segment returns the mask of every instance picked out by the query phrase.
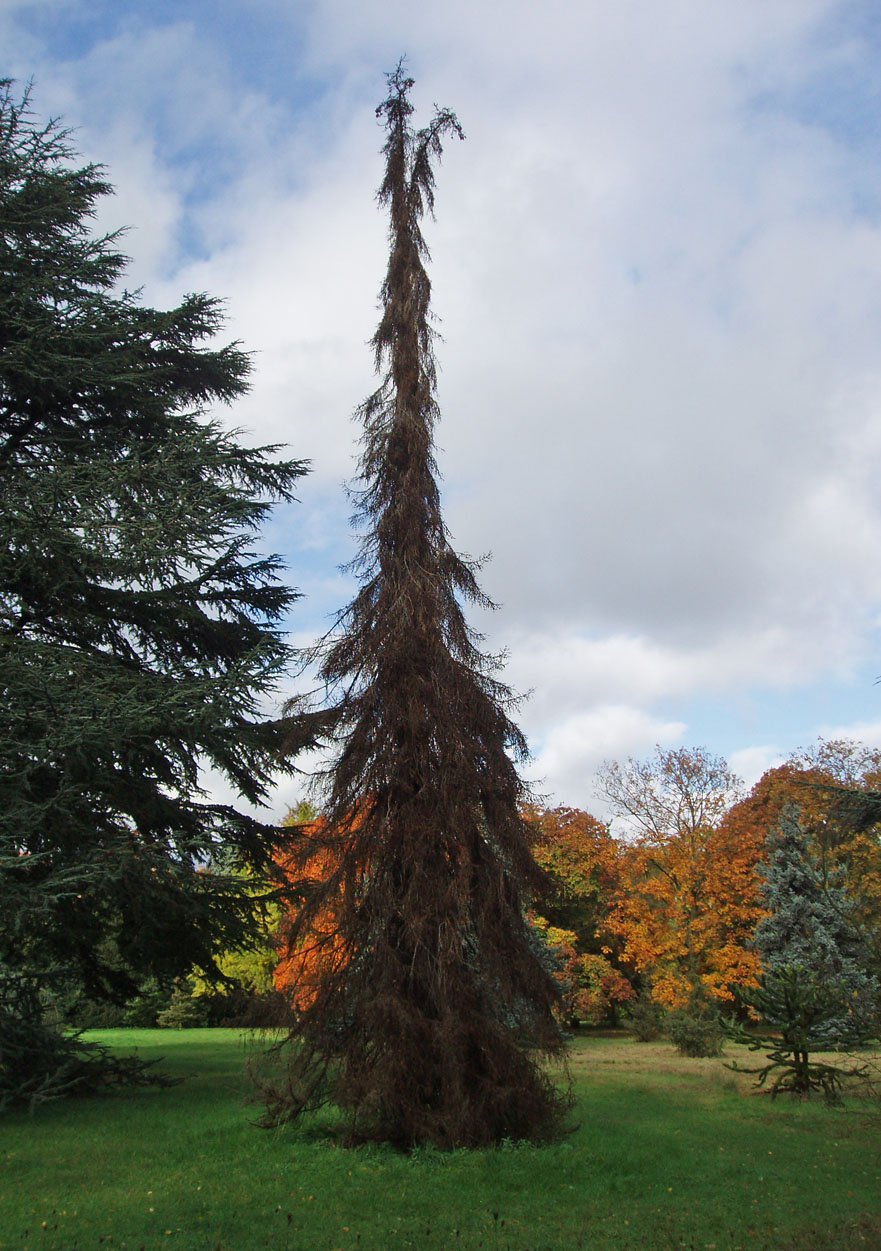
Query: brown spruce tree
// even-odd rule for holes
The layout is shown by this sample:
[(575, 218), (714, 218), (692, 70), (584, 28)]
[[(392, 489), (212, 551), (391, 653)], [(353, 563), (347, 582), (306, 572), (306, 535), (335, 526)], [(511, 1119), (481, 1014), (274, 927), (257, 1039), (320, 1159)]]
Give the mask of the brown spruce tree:
[(349, 1142), (380, 1138), (406, 1148), (423, 1142), (446, 1147), (546, 1138), (558, 1129), (566, 1104), (542, 1066), (563, 1049), (552, 1011), (559, 992), (524, 919), (524, 904), (544, 886), (519, 808), (526, 791), (515, 764), (526, 752), (523, 736), (509, 718), (510, 691), (492, 676), (497, 662), (482, 654), (463, 614), (462, 603), (488, 604), (476, 582), (474, 566), (453, 552), (440, 509), (432, 431), (438, 417), (426, 249), (419, 222), (434, 206), (433, 162), (441, 156), (443, 137), (463, 134), (453, 113), (439, 110), (425, 130), (411, 129), (410, 79), (401, 65), (388, 77), (389, 95), (376, 111), (387, 129), (385, 175), (377, 197), (390, 214), (390, 257), (381, 295), (382, 317), (372, 343), (381, 384), (357, 411), (364, 428), (356, 519), (362, 533), (359, 591), (322, 649), (322, 676), (332, 694), (337, 750), (327, 781), (325, 819), (304, 826), (288, 866), (298, 876), (302, 903), (287, 936), (310, 971), (309, 991), (292, 1036), (286, 1078), (267, 1093), (268, 1124), (328, 1102), (346, 1114)]

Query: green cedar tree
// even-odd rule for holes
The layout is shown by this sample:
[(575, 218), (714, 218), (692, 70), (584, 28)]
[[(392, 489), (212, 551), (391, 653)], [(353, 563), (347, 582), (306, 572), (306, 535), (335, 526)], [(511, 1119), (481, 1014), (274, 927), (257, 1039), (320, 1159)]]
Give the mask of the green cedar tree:
[[(203, 413), (211, 402), (230, 402), (244, 392), (250, 362), (238, 346), (211, 343), (222, 324), (220, 304), (206, 295), (191, 295), (171, 311), (156, 311), (119, 286), (126, 262), (115, 234), (96, 237), (91, 228), (97, 202), (111, 191), (98, 166), (75, 164), (68, 134), (55, 120), (42, 125), (8, 80), (0, 84), (0, 871), (0, 980), (11, 979), (2, 1004), (24, 1003), (21, 977), (81, 985), (89, 995), (129, 995), (142, 975), (171, 979), (196, 966), (211, 970), (214, 951), (235, 946), (254, 926), (254, 898), (237, 869), (269, 870), (279, 830), (225, 804), (210, 802), (200, 785), (200, 768), (211, 766), (252, 804), (264, 802), (284, 743), (290, 757), (307, 732), (293, 716), (270, 721), (263, 710), (290, 658), (281, 625), (295, 594), (279, 581), (280, 561), (258, 550), (257, 534), (274, 500), (290, 500), (305, 463), (275, 458), (275, 448), (248, 449)], [(205, 871), (213, 858), (232, 866), (229, 872)]]

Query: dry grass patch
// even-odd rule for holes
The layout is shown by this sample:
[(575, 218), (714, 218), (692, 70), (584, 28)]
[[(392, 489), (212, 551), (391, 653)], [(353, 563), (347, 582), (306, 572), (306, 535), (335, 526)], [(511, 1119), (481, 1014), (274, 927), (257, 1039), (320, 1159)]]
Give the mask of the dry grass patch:
[[(722, 1056), (694, 1059), (681, 1057), (673, 1044), (666, 1041), (639, 1042), (626, 1032), (586, 1034), (577, 1039), (570, 1053), (569, 1062), (573, 1077), (601, 1083), (605, 1075), (613, 1074), (616, 1081), (625, 1077), (660, 1089), (702, 1091), (706, 1093), (735, 1092), (745, 1096), (766, 1095), (768, 1091), (756, 1088), (754, 1076), (747, 1071), (761, 1063), (763, 1053), (739, 1044), (727, 1043)], [(881, 1048), (854, 1053), (830, 1051), (811, 1053), (825, 1062), (845, 1070), (857, 1064), (866, 1067), (870, 1085), (855, 1083), (849, 1093), (857, 1104), (868, 1098), (877, 1102), (881, 1113)], [(729, 1068), (733, 1061), (739, 1067), (735, 1070)]]

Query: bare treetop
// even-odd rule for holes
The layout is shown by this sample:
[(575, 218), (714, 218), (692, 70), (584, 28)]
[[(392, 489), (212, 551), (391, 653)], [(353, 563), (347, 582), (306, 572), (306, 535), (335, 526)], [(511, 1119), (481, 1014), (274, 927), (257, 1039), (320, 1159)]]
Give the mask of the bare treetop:
[(642, 762), (629, 757), (624, 763), (606, 761), (599, 772), (599, 792), (608, 802), (614, 815), (643, 836), (660, 841), (680, 833), (695, 833), (713, 828), (727, 810), (742, 794), (742, 781), (730, 770), (724, 759), (714, 756), (702, 748), (680, 748), (664, 751), (658, 745), (653, 756)]

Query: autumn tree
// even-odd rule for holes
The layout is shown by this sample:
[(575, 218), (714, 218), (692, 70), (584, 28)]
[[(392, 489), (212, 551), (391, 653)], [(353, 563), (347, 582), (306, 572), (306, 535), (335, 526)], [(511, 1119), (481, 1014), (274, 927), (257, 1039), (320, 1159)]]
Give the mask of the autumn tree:
[(661, 844), (681, 835), (697, 835), (716, 826), (730, 805), (738, 796), (741, 784), (722, 758), (713, 756), (703, 748), (679, 748), (666, 751), (657, 746), (653, 756), (642, 761), (630, 757), (624, 762), (608, 761), (601, 767), (598, 777), (600, 792), (609, 804), (614, 815), (626, 830)]
[(381, 320), (372, 341), (380, 385), (358, 410), (363, 432), (357, 517), (363, 533), (358, 569), (362, 583), (323, 652), (322, 675), (335, 700), (337, 748), (323, 806), (327, 825), (304, 842), (303, 867), (325, 847), (333, 871), (323, 882), (303, 881), (297, 932), (308, 934), (331, 900), (338, 913), (339, 958), (330, 962), (300, 1017), (288, 1081), (268, 1107), (274, 1121), (330, 1100), (346, 1112), (350, 1140), (376, 1137), (407, 1147), (424, 1141), (447, 1147), (547, 1136), (557, 1128), (562, 1104), (540, 1062), (563, 1046), (552, 1014), (558, 993), (524, 918), (525, 905), (545, 881), (531, 854), (519, 804), (525, 793), (513, 759), (525, 753), (524, 738), (508, 716), (509, 696), (464, 618), (463, 602), (486, 604), (471, 564), (454, 553), (441, 514), (432, 439), (438, 412), (422, 218), (434, 206), (434, 168), (446, 136), (463, 134), (453, 113), (442, 109), (418, 132), (411, 127), (410, 79), (401, 65), (388, 78), (389, 94), (377, 111), (387, 131), (379, 203), (389, 211), (390, 256), (381, 294)]
[[(211, 802), (200, 787), (201, 767), (212, 767), (249, 802), (263, 803), (286, 750), (303, 741), (294, 720), (269, 720), (263, 710), (289, 659), (282, 623), (295, 595), (280, 582), (280, 561), (259, 551), (259, 531), (274, 500), (289, 500), (305, 465), (245, 446), (204, 414), (210, 405), (231, 402), (245, 390), (250, 362), (237, 345), (216, 343), (223, 319), (216, 299), (193, 294), (171, 311), (154, 310), (120, 287), (126, 262), (115, 236), (94, 236), (91, 220), (109, 187), (97, 166), (77, 167), (66, 132), (55, 122), (41, 124), (7, 81), (0, 86), (0, 661), (0, 1074), (7, 1097), (69, 1092), (73, 1041), (41, 1030), (38, 1007), (48, 981), (80, 986), (91, 996), (126, 997), (148, 973), (169, 980), (197, 965), (211, 970), (216, 950), (245, 942), (253, 927), (254, 902), (236, 868), (268, 872), (279, 831), (229, 804)], [(232, 871), (201, 872), (220, 850)], [(76, 1069), (85, 1085), (99, 1070), (87, 1064)]]
[(633, 988), (616, 961), (615, 940), (607, 928), (608, 902), (617, 885), (617, 846), (607, 827), (588, 813), (563, 806), (550, 809), (529, 805), (524, 810), (532, 835), (533, 855), (550, 878), (550, 888), (529, 916), (559, 961), (556, 975), (562, 989), (561, 1015), (567, 1024), (599, 1024), (613, 1016), (617, 1007), (633, 999)]
[(312, 1004), (322, 982), (338, 962), (347, 958), (347, 949), (339, 933), (342, 893), (325, 892), (322, 907), (313, 911), (308, 930), (299, 923), (300, 901), (304, 892), (312, 893), (322, 889), (324, 883), (334, 875), (339, 867), (327, 838), (327, 821), (309, 805), (300, 805), (300, 811), (289, 813), (284, 823), (293, 835), (293, 851), (280, 851), (278, 863), (285, 878), (296, 883), (296, 895), (278, 917), (272, 940), (276, 957), (272, 980), (295, 1013), (301, 1013)]
[(758, 914), (754, 868), (759, 852), (752, 846), (744, 846), (723, 819), (739, 792), (740, 782), (723, 761), (701, 749), (680, 748), (667, 751), (658, 748), (650, 760), (607, 764), (600, 773), (600, 787), (615, 816), (624, 822), (627, 836), (619, 842), (620, 886), (612, 900), (608, 926), (622, 939), (623, 955), (650, 986), (653, 999), (670, 1006), (682, 1006), (698, 991), (719, 998), (730, 998), (733, 985), (753, 978), (757, 968), (757, 960), (746, 945)]

